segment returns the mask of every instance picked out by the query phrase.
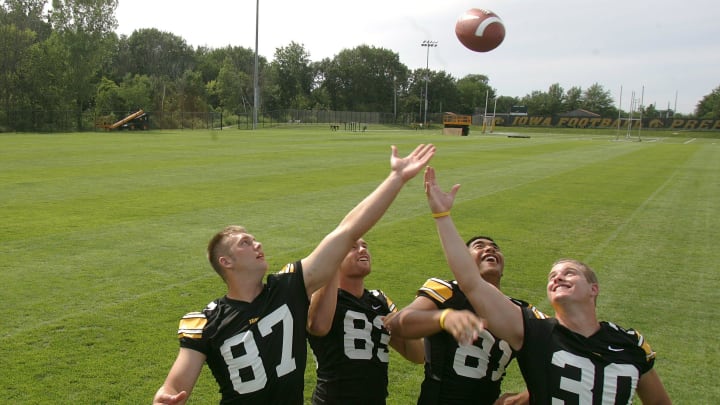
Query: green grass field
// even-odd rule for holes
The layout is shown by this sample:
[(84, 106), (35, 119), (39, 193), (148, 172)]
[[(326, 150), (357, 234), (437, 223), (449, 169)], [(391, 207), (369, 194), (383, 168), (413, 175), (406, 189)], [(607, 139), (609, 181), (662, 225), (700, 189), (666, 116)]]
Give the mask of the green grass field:
[[(390, 144), (397, 144), (403, 156), (420, 143), (435, 143), (438, 148), (434, 161), (441, 185), (463, 184), (452, 213), (464, 238), (479, 233), (492, 235), (503, 248), (507, 262), (502, 290), (550, 312), (543, 286), (552, 261), (563, 256), (584, 260), (599, 273), (601, 290), (598, 306), (599, 318), (641, 330), (658, 354), (656, 368), (675, 404), (712, 404), (720, 400), (720, 357), (716, 340), (720, 333), (720, 251), (717, 246), (720, 223), (720, 140), (704, 134), (644, 133), (642, 142), (617, 142), (614, 131), (533, 131), (530, 138), (510, 138), (501, 133), (482, 135), (476, 129), (467, 137), (442, 136), (439, 131), (422, 131), (370, 129), (367, 133), (330, 132), (324, 127), (248, 130), (59, 134), (0, 134), (0, 247), (1, 301), (7, 313), (0, 320), (1, 402), (19, 404), (149, 404), (179, 350), (175, 333), (179, 318), (225, 293), (224, 285), (205, 261), (204, 248), (211, 235), (226, 224), (243, 224), (262, 242), (272, 270), (308, 254), (327, 232), (389, 173)], [(369, 288), (382, 288), (400, 307), (409, 303), (428, 276), (450, 277), (426, 203), (419, 177), (407, 185), (387, 214), (367, 236), (373, 256), (373, 274), (366, 280)], [(405, 405), (416, 402), (423, 370), (391, 353), (389, 404)], [(216, 403), (219, 398), (213, 378), (205, 369), (189, 403)], [(523, 386), (517, 368), (509, 369), (506, 388), (517, 390)], [(306, 398), (314, 385), (312, 356), (306, 372)]]

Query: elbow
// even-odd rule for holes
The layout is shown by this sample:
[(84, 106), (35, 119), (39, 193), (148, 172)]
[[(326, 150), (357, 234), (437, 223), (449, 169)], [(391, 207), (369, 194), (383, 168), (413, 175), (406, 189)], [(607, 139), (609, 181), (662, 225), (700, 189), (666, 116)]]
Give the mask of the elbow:
[(306, 328), (307, 332), (312, 336), (321, 337), (325, 336), (329, 333), (331, 325), (327, 325), (320, 322), (314, 322), (309, 319)]

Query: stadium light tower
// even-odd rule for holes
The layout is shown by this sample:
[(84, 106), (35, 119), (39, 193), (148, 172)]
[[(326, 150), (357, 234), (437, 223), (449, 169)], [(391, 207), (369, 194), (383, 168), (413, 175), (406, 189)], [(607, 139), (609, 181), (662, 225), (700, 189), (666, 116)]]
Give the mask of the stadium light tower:
[(427, 48), (426, 55), (426, 60), (425, 83), (425, 108), (423, 128), (427, 128), (427, 121), (428, 99), (428, 92), (429, 70), (429, 52), (431, 47), (437, 47), (437, 41), (426, 40), (422, 42), (421, 46)]
[(253, 130), (257, 129), (258, 117), (259, 89), (258, 76), (258, 37), (259, 15), (259, 0), (256, 0), (256, 16), (255, 39), (254, 71), (253, 86), (254, 90), (253, 105)]

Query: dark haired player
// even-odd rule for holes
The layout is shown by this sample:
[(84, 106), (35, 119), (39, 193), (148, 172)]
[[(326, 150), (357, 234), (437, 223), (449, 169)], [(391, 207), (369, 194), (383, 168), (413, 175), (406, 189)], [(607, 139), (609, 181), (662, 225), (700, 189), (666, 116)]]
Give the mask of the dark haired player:
[(422, 365), (424, 357), (422, 339), (406, 339), (390, 334), (383, 324), (384, 317), (397, 311), (395, 304), (380, 290), (366, 290), (363, 279), (371, 273), (371, 255), (365, 240), (361, 238), (356, 242), (343, 261), (338, 272), (328, 284), (312, 295), (308, 320), (308, 339), (317, 362), (317, 383), (313, 393), (312, 404), (317, 405), (323, 404), (362, 405), (382, 405), (386, 403), (388, 380), (389, 346), (411, 361)]
[(518, 351), (518, 363), (529, 391), (531, 404), (577, 403), (582, 404), (631, 404), (636, 393), (644, 404), (665, 405), (671, 402), (658, 375), (654, 369), (655, 354), (639, 332), (629, 329), (624, 329), (610, 322), (599, 322), (596, 313), (596, 301), (599, 291), (597, 277), (590, 267), (576, 260), (565, 259), (554, 262), (548, 277), (546, 292), (555, 313), (555, 318), (538, 317), (531, 309), (520, 307), (508, 301), (500, 291), (481, 277), (475, 270), (475, 264), (465, 247), (449, 214), (459, 187), (455, 184), (449, 193), (444, 193), (437, 184), (434, 169), (428, 166), (425, 175), (425, 184), (428, 201), (448, 263), (458, 282), (479, 315), (483, 318), (486, 328)]
[[(522, 404), (527, 402), (527, 392), (501, 395), (501, 383), (507, 366), (516, 354), (505, 341), (498, 339), (482, 328), (482, 324), (475, 314), (471, 304), (456, 282), (437, 278), (429, 278), (419, 290), (415, 300), (390, 320), (389, 326), (393, 333), (409, 337), (425, 337), (426, 360), (425, 375), (418, 401), (418, 405), (445, 404), (467, 404), (492, 405), (500, 398), (508, 403)], [(492, 238), (485, 236), (475, 236), (466, 242), (466, 249), (472, 257), (478, 274), (498, 289), (503, 274), (505, 259), (499, 246)], [(527, 302), (511, 299), (515, 304), (528, 307)]]
[(349, 212), (336, 228), (306, 257), (285, 266), (281, 272), (267, 276), (267, 284), (262, 283), (268, 268), (262, 245), (242, 227), (231, 226), (217, 233), (208, 244), (208, 258), (213, 267), (227, 285), (227, 294), (211, 303), (201, 312), (188, 314), (179, 322), (180, 351), (165, 381), (155, 395), (153, 402), (157, 404), (171, 404), (184, 403), (194, 387), (204, 363), (208, 364), (219, 386), (222, 397), (221, 403), (284, 404), (303, 404), (304, 375), (307, 353), (306, 330), (309, 296), (328, 282), (353, 244), (380, 219), (405, 184), (424, 167), (434, 154), (434, 145), (421, 145), (405, 158), (398, 157), (396, 147), (392, 146), (390, 174), (374, 191)]

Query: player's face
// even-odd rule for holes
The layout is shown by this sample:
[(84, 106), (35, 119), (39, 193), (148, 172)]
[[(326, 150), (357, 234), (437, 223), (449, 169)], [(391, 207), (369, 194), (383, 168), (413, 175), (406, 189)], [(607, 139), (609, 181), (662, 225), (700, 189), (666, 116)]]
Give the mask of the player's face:
[(363, 277), (369, 274), (371, 270), (371, 258), (367, 243), (363, 239), (359, 239), (353, 246), (344, 259), (341, 265), (341, 271), (344, 276), (359, 276)]
[(589, 282), (580, 268), (575, 264), (571, 262), (561, 262), (554, 265), (548, 276), (547, 293), (548, 297), (552, 303), (558, 303), (570, 300), (575, 301), (582, 301), (589, 300), (589, 302), (594, 302), (594, 297), (596, 297), (598, 292), (598, 285), (594, 283)]
[(231, 236), (229, 242), (229, 251), (228, 258), (234, 270), (245, 270), (243, 269), (266, 271), (267, 265), (261, 243), (256, 240), (253, 235), (246, 233), (241, 233)]
[(504, 257), (498, 245), (490, 240), (481, 238), (473, 241), (468, 248), (477, 265), (480, 270), (481, 275), (490, 274), (494, 273), (497, 276), (502, 276), (504, 265)]

